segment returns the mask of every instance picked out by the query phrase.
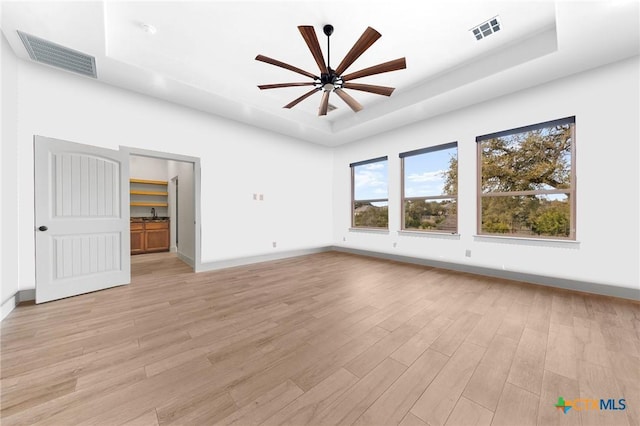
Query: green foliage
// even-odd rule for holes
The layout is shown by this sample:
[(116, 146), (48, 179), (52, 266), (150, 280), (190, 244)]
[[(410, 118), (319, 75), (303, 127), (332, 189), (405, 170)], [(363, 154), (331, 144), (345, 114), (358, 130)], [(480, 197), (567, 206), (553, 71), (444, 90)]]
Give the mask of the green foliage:
[(432, 230), (455, 231), (457, 227), (457, 203), (453, 200), (445, 200), (441, 201), (405, 201), (405, 229), (425, 229)]
[(354, 217), (354, 225), (357, 227), (377, 227), (384, 228), (388, 227), (388, 206), (375, 206), (370, 203), (355, 202), (354, 207), (355, 212)]
[(449, 162), (449, 169), (443, 173), (445, 178), (444, 189), (444, 193), (450, 195), (457, 195), (458, 179), (458, 161), (457, 156), (451, 156)]
[(480, 142), (482, 147), (482, 189), (484, 193), (568, 188), (570, 186), (571, 154), (571, 133), (569, 125), (545, 128), (498, 138), (490, 139)]
[(551, 200), (535, 196), (513, 196), (511, 197), (483, 197), (482, 202), (482, 231), (486, 233), (511, 234), (526, 236), (545, 236), (566, 237), (570, 236), (570, 208), (569, 199), (559, 200)]
[[(571, 188), (571, 128), (569, 124), (530, 131), (487, 140), (480, 142), (482, 151), (481, 186), (483, 194)], [(487, 233), (552, 236), (568, 237), (571, 233), (569, 196), (505, 196), (482, 197), (482, 231)], [(449, 168), (445, 173), (445, 193), (456, 194), (458, 182), (458, 166), (456, 158), (451, 158)]]
[(532, 221), (532, 230), (539, 235), (562, 236), (568, 236), (570, 231), (570, 213), (568, 203), (557, 203), (550, 206), (536, 217)]

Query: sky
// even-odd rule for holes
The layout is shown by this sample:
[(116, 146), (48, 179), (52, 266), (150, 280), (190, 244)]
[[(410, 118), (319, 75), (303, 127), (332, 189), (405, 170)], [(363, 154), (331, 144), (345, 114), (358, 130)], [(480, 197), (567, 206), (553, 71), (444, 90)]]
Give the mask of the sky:
[[(450, 157), (457, 155), (457, 147), (413, 156), (405, 157), (405, 196), (414, 197), (444, 194), (444, 172), (448, 169)], [(388, 199), (388, 160), (354, 167), (355, 195), (355, 200), (380, 199)]]
[(444, 194), (445, 173), (449, 168), (450, 157), (457, 157), (457, 147), (453, 147), (448, 149), (407, 157), (406, 156), (404, 165), (405, 171), (405, 197), (435, 196)]
[(355, 166), (354, 173), (354, 195), (356, 200), (379, 199), (388, 199), (388, 160), (378, 162), (366, 164), (359, 166)]

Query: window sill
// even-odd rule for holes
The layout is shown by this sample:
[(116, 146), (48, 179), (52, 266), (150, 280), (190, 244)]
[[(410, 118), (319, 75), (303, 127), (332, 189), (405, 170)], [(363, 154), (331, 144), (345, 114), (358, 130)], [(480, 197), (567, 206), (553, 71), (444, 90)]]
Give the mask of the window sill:
[(384, 228), (369, 228), (361, 227), (355, 228), (351, 227), (350, 229), (349, 227), (349, 232), (365, 233), (378, 234), (383, 234), (387, 235), (389, 234), (389, 230)]
[(452, 233), (432, 231), (421, 231), (401, 230), (397, 231), (398, 235), (402, 236), (419, 237), (435, 238), (446, 239), (451, 239), (460, 240), (460, 234), (456, 233)]
[(549, 238), (539, 238), (519, 237), (509, 236), (487, 235), (473, 235), (475, 241), (482, 242), (493, 242), (535, 246), (551, 246), (569, 248), (577, 248), (580, 246), (580, 242), (576, 240), (557, 239)]

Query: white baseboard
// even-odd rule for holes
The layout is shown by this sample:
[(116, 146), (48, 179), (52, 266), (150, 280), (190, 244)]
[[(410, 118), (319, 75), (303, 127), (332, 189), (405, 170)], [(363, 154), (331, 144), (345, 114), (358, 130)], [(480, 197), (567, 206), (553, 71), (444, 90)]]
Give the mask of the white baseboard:
[(19, 303), (32, 300), (35, 300), (35, 289), (31, 289), (27, 290), (22, 290), (17, 292), (11, 297), (1, 304), (1, 314), (0, 321), (5, 319), (15, 308)]
[(4, 320), (13, 310), (17, 305), (18, 304), (17, 300), (18, 296), (18, 292), (16, 294), (5, 301), (1, 306), (1, 320)]
[[(203, 263), (196, 272), (209, 271), (283, 259), (330, 251), (335, 251), (396, 261), (464, 272), (487, 276), (497, 277), (557, 288), (640, 301), (640, 290), (636, 289), (575, 280), (564, 279), (513, 271), (506, 271), (470, 265), (406, 256), (338, 246), (324, 246), (319, 247), (286, 251)], [(1, 319), (6, 318), (20, 302), (35, 300), (35, 289), (20, 290), (13, 296), (4, 301), (1, 306)], [(193, 267), (194, 259), (177, 252), (178, 258)]]
[(514, 271), (507, 271), (484, 267), (435, 260), (366, 250), (339, 246), (333, 246), (331, 250), (342, 252), (396, 261), (464, 272), (480, 275), (500, 278), (557, 288), (632, 300), (640, 302), (640, 289), (630, 288), (583, 281), (552, 277)]
[(177, 250), (176, 254), (179, 259), (185, 263), (192, 267), (194, 267), (195, 261), (194, 263), (194, 259), (181, 253), (178, 251)]
[(301, 256), (329, 251), (333, 250), (331, 246), (327, 246), (325, 247), (321, 247), (284, 251), (247, 257), (227, 259), (224, 260), (202, 263), (196, 272), (201, 272), (229, 268), (257, 263), (265, 262)]

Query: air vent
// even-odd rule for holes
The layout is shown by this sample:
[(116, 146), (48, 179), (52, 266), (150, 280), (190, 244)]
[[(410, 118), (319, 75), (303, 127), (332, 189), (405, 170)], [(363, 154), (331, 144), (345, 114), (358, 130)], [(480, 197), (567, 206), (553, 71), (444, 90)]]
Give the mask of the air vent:
[(334, 106), (333, 104), (329, 103), (327, 109), (327, 113), (333, 111), (337, 109), (339, 107)]
[(496, 16), (492, 18), (469, 30), (472, 32), (474, 37), (479, 41), (496, 32), (501, 30), (499, 18), (500, 17)]
[(79, 74), (95, 78), (97, 77), (94, 57), (82, 53), (48, 41), (19, 31), (17, 32), (20, 37), (32, 60), (56, 67)]

